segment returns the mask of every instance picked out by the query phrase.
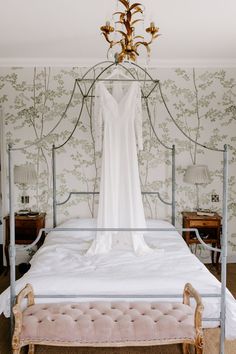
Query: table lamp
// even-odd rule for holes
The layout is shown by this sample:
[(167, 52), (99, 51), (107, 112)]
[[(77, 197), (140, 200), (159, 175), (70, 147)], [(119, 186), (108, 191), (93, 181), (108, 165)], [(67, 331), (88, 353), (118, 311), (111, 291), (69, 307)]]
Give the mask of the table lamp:
[(24, 164), (26, 165), (15, 166), (14, 169), (14, 183), (22, 186), (22, 197), (21, 195), (22, 210), (18, 211), (21, 213), (28, 213), (29, 210), (26, 208), (26, 204), (30, 203), (29, 202), (29, 198), (26, 194), (27, 185), (31, 185), (36, 184), (37, 178), (37, 176), (35, 168), (33, 164)]
[(191, 165), (187, 167), (184, 177), (184, 182), (197, 185), (196, 186), (197, 196), (196, 210), (200, 210), (199, 205), (199, 185), (203, 184), (207, 184), (210, 183), (210, 176), (208, 168), (206, 165), (198, 165), (194, 164), (196, 165)]

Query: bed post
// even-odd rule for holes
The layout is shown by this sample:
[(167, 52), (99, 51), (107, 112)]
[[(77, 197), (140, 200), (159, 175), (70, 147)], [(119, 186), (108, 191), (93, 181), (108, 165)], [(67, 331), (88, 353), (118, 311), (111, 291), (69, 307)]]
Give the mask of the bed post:
[(14, 167), (12, 159), (12, 146), (10, 143), (8, 146), (8, 152), (9, 184), (9, 203), (10, 225), (10, 243), (9, 247), (10, 279), (10, 299), (11, 321), (11, 333), (13, 333), (14, 323), (14, 319), (12, 310), (14, 305), (16, 293), (15, 286), (15, 226), (14, 203)]
[(56, 197), (56, 170), (55, 153), (55, 146), (53, 143), (52, 150), (52, 164), (53, 186), (53, 227), (56, 227), (57, 223), (56, 216)]
[(175, 145), (172, 145), (172, 224), (175, 226), (176, 211), (175, 200), (176, 181), (175, 160)]
[(228, 212), (227, 208), (228, 198), (228, 146), (224, 144), (223, 161), (223, 217), (222, 228), (221, 251), (221, 317), (221, 327), (220, 350), (220, 354), (224, 354), (225, 350), (224, 351), (225, 343), (225, 330), (226, 308), (226, 288), (227, 266), (227, 217)]

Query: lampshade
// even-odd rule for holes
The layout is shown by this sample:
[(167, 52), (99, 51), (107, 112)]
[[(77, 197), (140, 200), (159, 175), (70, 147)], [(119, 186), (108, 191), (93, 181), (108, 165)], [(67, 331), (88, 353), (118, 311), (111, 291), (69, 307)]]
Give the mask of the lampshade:
[(21, 184), (35, 184), (37, 180), (37, 177), (35, 169), (33, 164), (24, 164), (26, 165), (15, 166), (14, 169), (14, 183)]
[(210, 176), (208, 168), (206, 165), (192, 165), (187, 167), (184, 177), (184, 182), (194, 184), (205, 184), (210, 183)]

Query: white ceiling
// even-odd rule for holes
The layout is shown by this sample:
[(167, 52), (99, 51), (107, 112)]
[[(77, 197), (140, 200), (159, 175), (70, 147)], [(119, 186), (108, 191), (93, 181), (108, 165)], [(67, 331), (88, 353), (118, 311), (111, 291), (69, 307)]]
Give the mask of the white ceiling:
[[(107, 44), (101, 35), (99, 28), (111, 15), (116, 9), (117, 0), (0, 0), (0, 65), (83, 65), (91, 64), (106, 58)], [(140, 0), (146, 6), (146, 17), (147, 25), (152, 19), (160, 28), (161, 38), (152, 45), (152, 59), (151, 64), (159, 66), (197, 65), (208, 66), (236, 66), (236, 0)]]

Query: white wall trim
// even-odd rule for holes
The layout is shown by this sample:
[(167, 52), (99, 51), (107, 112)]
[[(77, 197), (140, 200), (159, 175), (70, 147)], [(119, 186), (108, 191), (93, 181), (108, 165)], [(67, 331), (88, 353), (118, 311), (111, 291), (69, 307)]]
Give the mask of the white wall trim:
[[(41, 66), (64, 67), (78, 66), (81, 67), (88, 67), (93, 65), (102, 61), (106, 61), (106, 58), (62, 58), (34, 57), (30, 58), (16, 57), (15, 58), (11, 57), (2, 57), (0, 60), (0, 67), (24, 67)], [(151, 59), (148, 65), (145, 60), (138, 61), (138, 64), (146, 66), (150, 68), (170, 68), (181, 67), (218, 68), (222, 68), (226, 67), (231, 68), (236, 68), (236, 58), (210, 58), (204, 59), (198, 58), (194, 59), (179, 58), (175, 59)]]
[(227, 263), (236, 263), (236, 254), (229, 254), (227, 257)]

